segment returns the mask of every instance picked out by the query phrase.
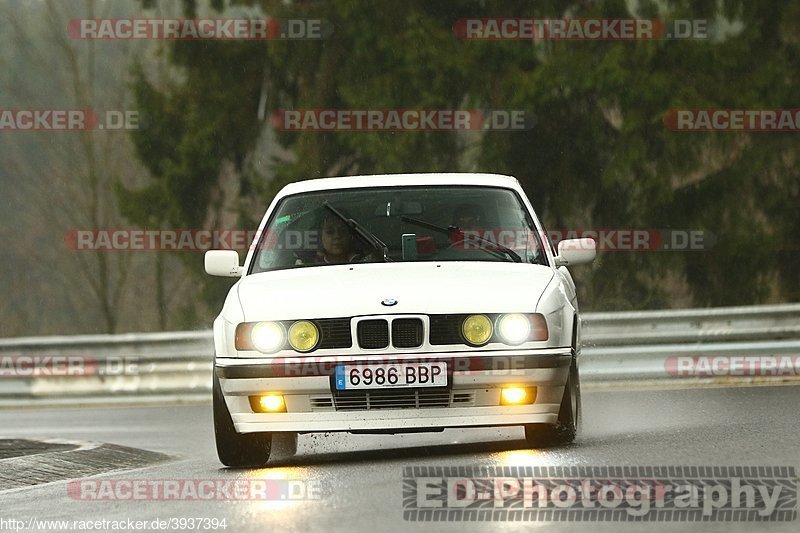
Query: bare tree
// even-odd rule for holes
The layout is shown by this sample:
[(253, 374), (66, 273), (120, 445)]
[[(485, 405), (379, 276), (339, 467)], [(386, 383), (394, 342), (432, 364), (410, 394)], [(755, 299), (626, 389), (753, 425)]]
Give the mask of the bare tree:
[[(135, 160), (130, 141), (124, 131), (88, 130), (68, 132), (18, 132), (3, 154), (4, 165), (18, 185), (15, 189), (18, 202), (24, 207), (20, 221), (30, 242), (37, 233), (47, 246), (28, 246), (27, 259), (32, 268), (43, 267), (48, 274), (37, 277), (46, 285), (38, 291), (64, 298), (75, 311), (73, 318), (81, 324), (71, 324), (85, 330), (117, 331), (124, 315), (139, 327), (148, 327), (141, 312), (149, 291), (135, 291), (134, 313), (124, 310), (123, 300), (129, 290), (131, 276), (142, 282), (153, 261), (151, 257), (130, 252), (86, 251), (70, 252), (62, 240), (53, 247), (56, 231), (63, 236), (72, 228), (96, 229), (125, 226), (114, 193), (114, 183), (141, 179), (144, 172)], [(42, 5), (12, 11), (8, 5), (3, 7), (5, 19), (12, 26), (17, 56), (16, 64), (26, 79), (12, 87), (10, 93), (19, 108), (125, 109), (127, 91), (124, 79), (131, 60), (131, 46), (125, 41), (116, 42), (98, 55), (98, 42), (73, 40), (66, 32), (69, 15), (63, 11), (64, 6), (75, 6), (48, 0)], [(85, 16), (91, 18), (107, 15), (96, 13), (97, 1), (87, 0)]]

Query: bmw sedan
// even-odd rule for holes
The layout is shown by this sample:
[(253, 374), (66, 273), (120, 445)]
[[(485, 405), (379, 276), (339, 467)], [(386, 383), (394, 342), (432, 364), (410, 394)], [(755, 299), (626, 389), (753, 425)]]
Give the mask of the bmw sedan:
[(580, 414), (580, 322), (574, 282), (567, 267), (593, 261), (596, 246), (592, 239), (563, 240), (554, 249), (520, 184), (513, 177), (485, 174), (414, 174), (340, 177), (290, 183), (277, 194), (265, 214), (243, 264), (234, 250), (207, 251), (204, 264), (208, 274), (239, 278), (232, 287), (213, 326), (215, 346), (213, 404), (217, 451), (222, 464), (239, 467), (260, 466), (268, 461), (274, 439), (312, 432), (401, 433), (463, 427), (522, 426), (531, 447), (564, 445), (574, 440)]

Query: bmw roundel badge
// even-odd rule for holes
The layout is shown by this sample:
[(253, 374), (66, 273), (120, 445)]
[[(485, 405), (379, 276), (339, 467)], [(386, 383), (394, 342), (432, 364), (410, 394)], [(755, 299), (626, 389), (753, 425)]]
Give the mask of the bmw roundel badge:
[(393, 306), (397, 304), (398, 303), (397, 300), (390, 298), (385, 298), (381, 303), (382, 305), (387, 306)]

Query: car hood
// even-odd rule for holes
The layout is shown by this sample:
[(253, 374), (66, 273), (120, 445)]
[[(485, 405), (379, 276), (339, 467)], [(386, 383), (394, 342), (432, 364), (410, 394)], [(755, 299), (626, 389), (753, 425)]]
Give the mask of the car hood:
[[(538, 265), (484, 262), (404, 263), (350, 264), (298, 268), (268, 272), (245, 276), (238, 284), (238, 294), (246, 321), (341, 317), (380, 314), (434, 314), (476, 312), (489, 313), (512, 312), (534, 312), (540, 296), (553, 277), (552, 268)], [(388, 306), (381, 304), (386, 299), (396, 300), (396, 305)]]

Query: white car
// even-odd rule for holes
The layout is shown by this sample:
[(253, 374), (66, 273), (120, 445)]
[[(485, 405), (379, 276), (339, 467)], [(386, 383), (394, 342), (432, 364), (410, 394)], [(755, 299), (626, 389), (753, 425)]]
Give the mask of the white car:
[(236, 250), (207, 251), (204, 268), (211, 275), (237, 277), (213, 326), (215, 347), (213, 404), (217, 451), (222, 464), (240, 467), (265, 465), (276, 437), (295, 439), (298, 433), (315, 432), (395, 433), (484, 426), (524, 426), (529, 445), (539, 447), (566, 444), (574, 439), (580, 412), (579, 360), (580, 324), (574, 284), (566, 266), (593, 261), (596, 246), (592, 239), (564, 240), (555, 252), (519, 183), (513, 177), (485, 174), (413, 174), (326, 178), (292, 183), (281, 190), (267, 210), (242, 267)]

